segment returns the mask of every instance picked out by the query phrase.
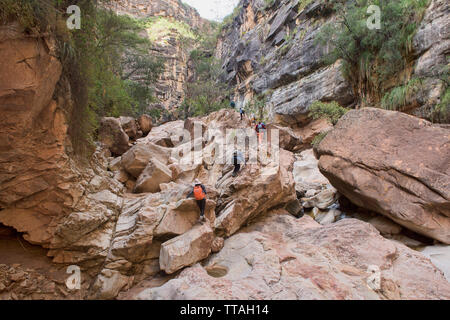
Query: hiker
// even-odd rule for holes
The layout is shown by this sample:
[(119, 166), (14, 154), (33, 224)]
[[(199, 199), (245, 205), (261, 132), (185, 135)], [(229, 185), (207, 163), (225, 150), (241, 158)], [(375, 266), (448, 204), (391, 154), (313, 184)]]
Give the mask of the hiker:
[(240, 110), (241, 122), (243, 120), (243, 116), (245, 113), (245, 111), (241, 106)]
[(236, 105), (234, 101), (231, 101), (230, 103), (230, 107), (234, 109), (235, 109)]
[(254, 125), (256, 125), (256, 117), (254, 113), (252, 113), (251, 116), (251, 123), (252, 127)]
[(194, 182), (194, 186), (192, 191), (188, 194), (187, 198), (189, 198), (194, 197), (200, 210), (200, 216), (199, 220), (200, 222), (204, 222), (205, 221), (204, 212), (205, 214), (206, 198), (206, 189), (204, 185), (197, 179)]
[(236, 177), (241, 167), (241, 164), (244, 163), (244, 158), (241, 152), (237, 150), (233, 152), (233, 160), (234, 170), (232, 174), (233, 177)]
[(264, 135), (264, 131), (266, 128), (265, 124), (263, 122), (259, 121), (260, 122), (256, 125), (255, 130), (257, 134), (259, 143), (260, 145), (262, 142), (262, 140)]

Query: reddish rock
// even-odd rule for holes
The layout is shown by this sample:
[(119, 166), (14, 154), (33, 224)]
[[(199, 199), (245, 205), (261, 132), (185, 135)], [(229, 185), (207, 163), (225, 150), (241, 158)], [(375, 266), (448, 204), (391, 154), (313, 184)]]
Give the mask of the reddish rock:
[(446, 243), (450, 244), (450, 130), (434, 125), (429, 122), (403, 113), (371, 108), (351, 111), (342, 118), (336, 126), (318, 146), (317, 151), (320, 157), (319, 168), (338, 191), (357, 205), (388, 217), (404, 227)]

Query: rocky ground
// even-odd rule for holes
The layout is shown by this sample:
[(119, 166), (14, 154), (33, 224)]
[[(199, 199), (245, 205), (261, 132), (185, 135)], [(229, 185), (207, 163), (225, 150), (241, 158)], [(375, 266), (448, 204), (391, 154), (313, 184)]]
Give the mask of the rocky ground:
[[(220, 163), (214, 154), (220, 145), (226, 146), (230, 140), (220, 134), (249, 127), (233, 110), (222, 110), (206, 117), (172, 122), (153, 128), (143, 136), (141, 120), (105, 119), (101, 129), (103, 142), (99, 146), (94, 158), (98, 173), (93, 175), (72, 213), (63, 217), (54, 228), (49, 250), (36, 247), (31, 251), (22, 245), (36, 227), (24, 231), (25, 239), (10, 228), (4, 228), (4, 235), (15, 248), (0, 250), (5, 258), (1, 271), (0, 295), (6, 299), (244, 299), (450, 299), (450, 284), (448, 280), (448, 218), (445, 213), (448, 200), (448, 177), (445, 165), (433, 161), (448, 157), (448, 147), (438, 141), (442, 135), (431, 135), (423, 147), (411, 140), (406, 144), (422, 149), (434, 144), (439, 145), (444, 155), (421, 159), (417, 164), (411, 152), (411, 158), (404, 156), (402, 164), (376, 155), (367, 156), (369, 163), (362, 166), (365, 153), (357, 150), (341, 150), (338, 144), (347, 127), (346, 123), (364, 121), (366, 134), (370, 137), (370, 119), (389, 126), (385, 117), (403, 124), (395, 126), (399, 140), (413, 125), (418, 130), (446, 130), (410, 116), (410, 125), (402, 113), (365, 109), (348, 114), (317, 148), (301, 151), (302, 138), (290, 129), (278, 125), (270, 128), (280, 130), (280, 145), (295, 152), (280, 148), (280, 166), (270, 160), (244, 165), (237, 178), (231, 176), (233, 165)], [(442, 180), (434, 179), (426, 190), (441, 188), (439, 200), (425, 192), (415, 192), (418, 186), (397, 176), (401, 170), (385, 170), (390, 163), (405, 166), (408, 177), (420, 174), (424, 167), (441, 175)], [(391, 173), (394, 179), (387, 190), (409, 196), (416, 194), (416, 213), (410, 208), (400, 221), (395, 218), (396, 210), (402, 202), (398, 195), (392, 203), (374, 193), (379, 183), (389, 183)], [(206, 211), (207, 223), (198, 223), (199, 213), (195, 200), (186, 198), (195, 179), (200, 179), (209, 191)], [(68, 265), (80, 265), (83, 277), (82, 290), (72, 291), (65, 288), (66, 269)], [(349, 156), (360, 157), (353, 164), (341, 165), (338, 160), (327, 159), (345, 151)], [(360, 167), (369, 170), (377, 170), (380, 166), (389, 176), (375, 175), (369, 180), (359, 173)], [(3, 212), (3, 225), (15, 227), (18, 220)], [(381, 210), (365, 197), (366, 190), (387, 209)], [(371, 287), (370, 278), (374, 270), (379, 272), (379, 286)], [(190, 163), (196, 153), (204, 151), (200, 163)], [(426, 220), (443, 222), (429, 230)], [(379, 138), (373, 142), (388, 148), (392, 145)], [(195, 131), (201, 134), (193, 141), (185, 139)], [(370, 188), (358, 184), (359, 179), (370, 182)], [(373, 149), (380, 153), (384, 150), (375, 144)], [(415, 177), (414, 183), (428, 182)], [(124, 152), (116, 152), (120, 145)], [(352, 131), (359, 127), (353, 124)]]

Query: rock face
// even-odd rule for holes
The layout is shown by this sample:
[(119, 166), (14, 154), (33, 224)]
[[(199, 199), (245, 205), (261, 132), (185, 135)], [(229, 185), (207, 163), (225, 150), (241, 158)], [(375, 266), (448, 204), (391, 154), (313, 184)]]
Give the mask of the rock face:
[[(103, 143), (112, 153), (119, 156), (126, 152), (129, 148), (129, 135), (123, 130), (121, 121), (118, 119), (110, 117), (106, 117), (101, 120), (100, 124), (98, 138), (99, 136), (99, 141)], [(134, 137), (136, 134), (136, 129), (134, 132)], [(133, 134), (129, 131), (132, 136)]]
[[(64, 231), (70, 228), (69, 223), (61, 229), (61, 238), (56, 237), (58, 226), (65, 223), (67, 217), (74, 212), (73, 218), (79, 217), (76, 213), (85, 214), (92, 218), (92, 223), (81, 219), (78, 226), (83, 225), (85, 235), (117, 213), (117, 206), (104, 197), (108, 191), (117, 198), (121, 194), (123, 186), (110, 178), (106, 170), (108, 152), (97, 151), (89, 162), (84, 164), (77, 163), (68, 154), (72, 148), (68, 138), (67, 107), (71, 105), (69, 91), (61, 74), (62, 66), (56, 58), (56, 46), (51, 38), (34, 38), (25, 36), (22, 29), (13, 23), (2, 27), (0, 31), (0, 106), (2, 116), (0, 120), (0, 223), (14, 228), (18, 231), (24, 233), (25, 240), (49, 248), (60, 249), (76, 240), (77, 236)], [(92, 256), (95, 261), (96, 250), (92, 250)]]
[[(189, 63), (189, 53), (192, 43), (187, 42), (182, 38), (186, 35), (179, 31), (178, 25), (182, 25), (189, 33), (200, 32), (208, 32), (209, 28), (209, 22), (201, 17), (195, 9), (179, 0), (121, 0), (110, 2), (104, 5), (110, 8), (118, 14), (129, 15), (135, 18), (142, 19), (153, 18), (147, 29), (143, 31), (142, 35), (147, 36), (152, 42), (151, 55), (156, 56), (161, 58), (164, 64), (164, 70), (155, 87), (155, 95), (162, 102), (151, 107), (166, 109), (173, 111), (184, 101), (186, 85), (192, 72)], [(158, 19), (164, 19), (167, 23), (162, 28), (158, 28), (157, 23)], [(196, 40), (189, 37), (191, 42)]]
[(140, 193), (148, 192), (152, 193), (159, 192), (161, 183), (169, 183), (172, 179), (172, 172), (167, 166), (155, 159), (152, 159), (148, 164), (137, 180), (135, 188), (135, 192)]
[(264, 1), (254, 0), (242, 0), (239, 4), (241, 9), (230, 25), (226, 26), (217, 46), (217, 55), (223, 62), (224, 79), (233, 87), (237, 107), (244, 106), (257, 95), (265, 94), (267, 99), (266, 110), (267, 117), (281, 124), (293, 126), (302, 125), (309, 122), (308, 114), (310, 104), (316, 100), (327, 101), (337, 101), (345, 106), (351, 105), (355, 99), (350, 84), (342, 77), (340, 61), (330, 66), (323, 65), (323, 58), (328, 49), (315, 44), (315, 39), (324, 22), (333, 19), (328, 3), (323, 1), (308, 1), (307, 5), (303, 6), (304, 1), (275, 1), (272, 6), (265, 7)]
[(341, 119), (333, 131), (329, 133), (316, 150), (320, 157), (319, 168), (338, 191), (357, 205), (379, 213), (410, 229), (448, 244), (450, 240), (450, 130), (434, 125), (426, 121), (402, 113), (368, 108), (356, 111), (351, 111)]
[(153, 126), (153, 122), (151, 117), (147, 115), (143, 114), (145, 115), (141, 115), (137, 120), (140, 130), (144, 133), (142, 134), (147, 135), (151, 130)]
[(420, 251), (424, 255), (430, 258), (434, 265), (440, 269), (444, 274), (447, 280), (450, 282), (450, 246), (437, 245), (433, 246), (429, 246)]
[[(233, 90), (237, 107), (244, 106), (257, 95), (265, 94), (266, 100), (265, 115), (270, 119), (282, 124), (293, 126), (302, 126), (310, 121), (308, 114), (311, 103), (317, 100), (326, 102), (337, 101), (343, 106), (351, 106), (358, 100), (357, 93), (342, 75), (340, 62), (326, 66), (323, 58), (330, 51), (330, 43), (325, 46), (318, 45), (315, 41), (322, 27), (337, 18), (331, 8), (333, 2), (317, 0), (307, 1), (289, 0), (273, 1), (271, 5), (261, 0), (241, 0), (238, 5), (240, 9), (234, 17), (233, 21), (224, 27), (216, 49), (216, 56), (222, 61), (223, 79)], [(409, 67), (404, 71), (413, 77), (422, 79), (423, 89), (410, 100), (415, 100), (405, 111), (429, 119), (445, 88), (445, 69), (448, 64), (448, 52), (450, 45), (450, 33), (448, 13), (448, 0), (432, 0), (417, 31), (412, 42), (413, 71)]]
[(420, 117), (429, 118), (435, 106), (439, 101), (442, 94), (445, 89), (443, 78), (445, 78), (445, 69), (448, 64), (448, 51), (450, 47), (450, 37), (449, 6), (447, 1), (439, 0), (432, 0), (416, 33), (413, 40), (413, 48), (418, 58), (414, 70), (414, 76), (423, 79), (423, 88), (421, 93), (416, 95), (415, 99), (420, 106), (418, 109), (411, 110), (413, 114)]
[[(307, 216), (298, 220), (288, 215), (269, 215), (250, 227), (226, 240), (224, 248), (217, 254), (212, 255), (203, 265), (197, 264), (184, 270), (176, 278), (157, 288), (142, 290), (134, 299), (206, 299), (229, 300), (266, 299), (270, 300), (289, 299), (448, 299), (450, 295), (450, 283), (445, 280), (443, 273), (421, 254), (406, 247), (383, 238), (371, 225), (354, 219), (347, 219), (332, 225), (322, 227)], [(379, 288), (370, 281), (371, 269), (380, 270)]]
[(212, 243), (214, 239), (214, 235), (212, 229), (206, 224), (201, 226), (195, 227), (184, 234), (164, 243), (161, 247), (160, 260), (160, 268), (169, 274), (174, 272), (186, 266), (191, 265), (208, 257), (211, 252)]

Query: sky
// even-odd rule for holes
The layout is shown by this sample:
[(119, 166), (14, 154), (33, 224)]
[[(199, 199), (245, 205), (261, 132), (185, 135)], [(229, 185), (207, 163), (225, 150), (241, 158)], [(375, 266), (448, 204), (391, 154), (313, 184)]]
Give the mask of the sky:
[(195, 8), (196, 8), (200, 15), (204, 18), (211, 20), (220, 21), (226, 16), (233, 12), (233, 10), (238, 4), (239, 0), (182, 0), (182, 2), (186, 3)]

